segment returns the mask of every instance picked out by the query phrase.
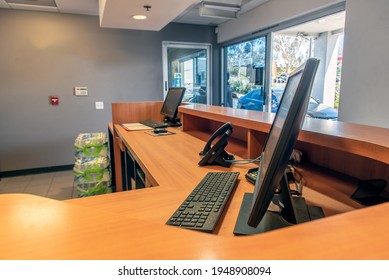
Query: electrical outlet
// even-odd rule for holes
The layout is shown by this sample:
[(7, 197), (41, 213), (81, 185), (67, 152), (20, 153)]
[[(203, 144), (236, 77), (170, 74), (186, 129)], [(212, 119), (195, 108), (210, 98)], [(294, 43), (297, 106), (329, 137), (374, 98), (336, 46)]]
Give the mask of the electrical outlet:
[(100, 110), (98, 109), (104, 109), (104, 103), (102, 102), (95, 102), (96, 109)]

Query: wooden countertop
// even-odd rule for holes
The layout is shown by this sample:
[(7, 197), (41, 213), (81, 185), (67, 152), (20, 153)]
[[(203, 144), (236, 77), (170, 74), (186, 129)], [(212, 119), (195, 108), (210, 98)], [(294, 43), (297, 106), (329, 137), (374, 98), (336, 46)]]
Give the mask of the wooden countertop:
[[(304, 122), (303, 127), (298, 139), (303, 142), (307, 142), (335, 149), (342, 150), (383, 162), (389, 165), (389, 130), (384, 128), (342, 122), (338, 121), (324, 120), (310, 118), (306, 118)], [(274, 118), (275, 114), (255, 111), (236, 109), (226, 107), (214, 106), (199, 104), (189, 104), (191, 105), (179, 106), (179, 112), (218, 121), (224, 122), (233, 121), (234, 125), (243, 127), (267, 133), (269, 131)]]
[[(0, 259), (7, 259), (385, 259), (389, 258), (389, 225), (389, 203), (357, 210), (359, 206), (347, 198), (351, 189), (337, 189), (337, 197), (331, 197), (333, 190), (318, 194), (321, 180), (311, 180), (313, 188), (305, 193), (312, 202), (324, 202), (331, 216), (320, 220), (254, 236), (236, 237), (232, 233), (244, 192), (253, 191), (253, 186), (246, 181), (243, 176), (248, 166), (234, 166), (232, 170), (241, 172), (240, 181), (236, 189), (217, 230), (214, 234), (203, 233), (165, 225), (166, 221), (182, 201), (209, 170), (221, 170), (216, 166), (197, 167), (198, 151), (203, 142), (178, 130), (174, 136), (153, 137), (142, 132), (128, 132), (116, 127), (128, 146), (138, 153), (139, 158), (153, 175), (159, 186), (138, 190), (64, 201), (58, 201), (26, 194), (0, 194), (0, 228)], [(334, 213), (331, 209), (333, 207), (346, 213)], [(150, 147), (149, 151), (138, 152), (146, 146)], [(345, 181), (341, 178), (335, 184), (341, 185)], [(175, 145), (173, 151), (163, 147)], [(305, 174), (309, 178), (309, 169)]]
[[(163, 220), (151, 221), (142, 210), (134, 219), (135, 213), (127, 215), (68, 203), (25, 194), (2, 194), (0, 198), (1, 211), (0, 218), (2, 229), (0, 233), (0, 259), (170, 259), (329, 259), (389, 259), (388, 225), (389, 219), (387, 214), (389, 207), (388, 203), (359, 211), (354, 211), (332, 217), (255, 236), (236, 237), (202, 233), (164, 225)], [(121, 196), (113, 193), (111, 199), (118, 198), (118, 203), (123, 203)], [(128, 199), (125, 203), (131, 204), (131, 193), (123, 193)], [(160, 197), (167, 199), (167, 195)]]
[[(234, 165), (227, 171), (240, 171), (240, 180), (214, 234), (210, 234), (164, 225), (167, 220), (208, 171), (227, 170), (217, 166), (198, 167), (199, 153), (205, 143), (180, 129), (168, 128), (176, 134), (165, 136), (151, 136), (142, 131), (126, 131), (118, 125), (109, 126), (134, 156), (145, 172), (155, 183), (155, 187), (64, 201), (59, 201), (26, 194), (0, 194), (0, 259), (142, 259), (146, 260), (169, 259), (323, 259), (389, 259), (389, 203), (365, 208), (349, 198), (356, 187), (356, 179), (310, 165), (299, 167), (305, 178), (304, 196), (309, 203), (323, 207), (326, 217), (319, 220), (253, 236), (234, 236), (233, 231), (244, 193), (253, 191), (253, 185), (245, 181), (244, 174), (252, 165)], [(339, 130), (339, 135), (334, 136), (343, 146), (338, 149), (350, 149), (366, 157), (380, 156), (380, 162), (387, 163), (389, 148), (386, 142), (387, 130), (371, 128), (377, 137), (369, 135), (363, 136), (358, 127), (325, 122), (318, 127), (310, 120), (304, 124), (303, 139), (318, 141), (324, 145), (331, 129)], [(263, 126), (258, 126), (258, 121), (251, 121), (258, 112), (245, 112), (237, 123), (254, 130), (269, 128), (271, 115), (263, 116)], [(220, 119), (220, 114), (229, 114), (229, 108), (217, 109), (212, 106), (204, 107), (196, 106), (199, 115), (221, 121), (228, 121), (228, 115)], [(193, 113), (191, 107), (184, 107), (180, 110)], [(320, 133), (324, 140), (316, 140)], [(326, 132), (327, 125), (336, 127), (330, 129)], [(249, 115), (245, 121), (245, 114)]]

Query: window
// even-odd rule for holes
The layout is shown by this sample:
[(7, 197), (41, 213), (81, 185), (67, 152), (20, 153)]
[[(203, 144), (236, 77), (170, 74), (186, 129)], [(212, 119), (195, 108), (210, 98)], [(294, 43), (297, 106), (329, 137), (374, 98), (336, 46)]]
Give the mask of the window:
[[(249, 108), (244, 106), (250, 106), (250, 109), (263, 110), (264, 91), (263, 90), (264, 84), (266, 45), (266, 37), (261, 37), (231, 45), (226, 47), (226, 83), (224, 101), (225, 106), (236, 108)], [(253, 95), (255, 104), (251, 104), (251, 105), (239, 103), (239, 97)]]
[(311, 100), (308, 111), (308, 116), (320, 118), (337, 119), (337, 110), (339, 103), (343, 46), (343, 34), (345, 18), (344, 3), (340, 3), (327, 8), (277, 25), (264, 31), (258, 31), (256, 36), (224, 46), (224, 73), (222, 105), (231, 107), (262, 111), (276, 112), (287, 80), (290, 73), (310, 57), (315, 57), (319, 59), (320, 63), (313, 87)]
[(320, 63), (313, 88), (312, 93), (311, 107), (318, 107), (319, 103), (335, 114), (335, 110), (330, 110), (330, 108), (338, 109), (340, 89), (341, 74), (345, 12), (341, 12), (332, 15), (313, 20), (303, 24), (295, 26), (275, 32), (273, 43), (272, 84), (272, 91), (280, 99), (288, 76), (291, 72), (308, 58), (313, 57), (320, 59)]

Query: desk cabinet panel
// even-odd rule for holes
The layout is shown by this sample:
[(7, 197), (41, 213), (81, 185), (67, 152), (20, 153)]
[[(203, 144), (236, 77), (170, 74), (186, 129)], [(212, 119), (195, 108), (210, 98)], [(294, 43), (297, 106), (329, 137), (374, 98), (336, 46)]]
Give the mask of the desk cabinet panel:
[(125, 171), (126, 177), (123, 185), (125, 190), (129, 190), (145, 188), (146, 184), (146, 176), (145, 174), (130, 152), (127, 149), (126, 153), (125, 162)]

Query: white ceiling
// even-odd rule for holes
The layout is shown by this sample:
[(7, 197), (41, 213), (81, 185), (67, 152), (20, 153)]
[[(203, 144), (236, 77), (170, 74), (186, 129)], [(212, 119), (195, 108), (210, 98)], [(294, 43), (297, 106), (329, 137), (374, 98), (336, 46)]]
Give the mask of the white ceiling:
[[(11, 2), (11, 0), (0, 0), (0, 8), (45, 11), (63, 13), (80, 14), (100, 16), (100, 27), (119, 28), (158, 31), (171, 22), (194, 24), (209, 25), (216, 26), (226, 21), (226, 19), (206, 17), (199, 16), (199, 10), (202, 0), (105, 0), (55, 0), (57, 7), (32, 6), (28, 5), (16, 5), (8, 4), (7, 1)], [(241, 10), (238, 15), (242, 14), (270, 0), (210, 0), (210, 2), (215, 2), (240, 5), (242, 6)], [(139, 21), (131, 18), (136, 14), (145, 14), (149, 19)], [(40, 1), (48, 2), (46, 0), (24, 0), (24, 2), (30, 2), (35, 4)], [(145, 4), (152, 8), (148, 11), (144, 8)], [(100, 3), (100, 13), (99, 10), (99, 1)]]
[[(201, 4), (201, 0), (4, 0), (0, 0), (0, 8), (44, 11), (53, 12), (99, 16), (101, 27), (144, 30), (149, 30), (158, 31), (171, 22), (191, 24), (195, 24), (216, 26), (230, 19), (226, 19), (209, 17), (200, 17), (199, 12)], [(282, 31), (282, 34), (295, 34), (299, 32), (309, 35), (314, 35), (324, 31), (332, 31), (344, 28), (345, 12), (330, 16), (325, 19), (321, 19), (305, 24), (293, 27)], [(238, 16), (243, 14), (252, 9), (259, 6), (265, 2), (273, 0), (207, 0), (211, 2), (240, 5), (242, 9), (238, 12)], [(40, 1), (44, 4), (51, 1), (55, 1), (56, 7), (7, 4), (12, 1), (31, 3), (37, 4)], [(131, 19), (134, 14), (145, 14), (148, 18), (142, 21)], [(151, 6), (149, 12), (144, 8), (145, 4)]]
[(306, 23), (299, 25), (294, 26), (290, 28), (280, 31), (279, 34), (286, 35), (290, 35), (294, 36), (298, 33), (303, 33), (302, 35), (316, 36), (321, 33), (327, 31), (338, 32), (342, 32), (344, 28), (345, 21), (345, 17), (346, 13), (344, 11), (334, 14)]
[[(197, 3), (197, 0), (170, 0), (166, 1), (156, 0), (136, 0), (101, 0), (100, 3), (104, 3), (100, 7), (101, 11), (100, 16), (100, 27), (121, 28), (143, 30), (147, 30), (158, 31), (176, 18), (180, 14)], [(136, 20), (131, 17), (134, 15), (138, 15), (141, 14), (147, 16), (147, 20)], [(145, 3), (151, 7), (148, 12), (144, 7)]]

